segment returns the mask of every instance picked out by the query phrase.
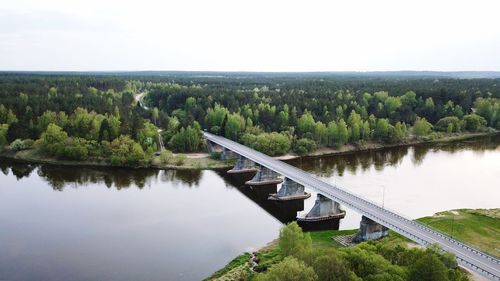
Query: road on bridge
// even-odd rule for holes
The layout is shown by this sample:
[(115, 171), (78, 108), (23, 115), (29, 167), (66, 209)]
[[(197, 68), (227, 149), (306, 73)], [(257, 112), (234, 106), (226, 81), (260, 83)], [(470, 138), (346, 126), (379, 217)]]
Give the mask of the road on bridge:
[(203, 132), (205, 138), (265, 167), (293, 180), (327, 197), (344, 205), (410, 239), (422, 245), (439, 244), (442, 249), (456, 255), (457, 260), (460, 265), (492, 280), (500, 280), (500, 261), (497, 259), (484, 253), (477, 249), (455, 240), (448, 236), (378, 205), (346, 190), (325, 182), (311, 174), (245, 146), (225, 138), (205, 132)]

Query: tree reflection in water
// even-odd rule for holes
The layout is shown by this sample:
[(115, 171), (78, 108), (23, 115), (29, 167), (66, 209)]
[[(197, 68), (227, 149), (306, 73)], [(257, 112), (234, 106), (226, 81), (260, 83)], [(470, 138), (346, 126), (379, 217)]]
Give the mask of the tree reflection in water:
[[(163, 182), (182, 183), (183, 186), (198, 187), (203, 172), (199, 170), (169, 170), (87, 167), (79, 167), (52, 165), (43, 165), (31, 164), (15, 160), (1, 158), (0, 169), (6, 176), (11, 171), (18, 180), (29, 176), (36, 169), (37, 174), (44, 179), (56, 190), (62, 190), (67, 186), (77, 187), (84, 186), (88, 184), (103, 183), (109, 188), (114, 187), (118, 190), (132, 186), (136, 186), (140, 189), (144, 188), (149, 181), (157, 179)], [(428, 152), (437, 150), (452, 153), (459, 151), (469, 150), (481, 155), (488, 150), (499, 149), (500, 135), (485, 137), (455, 142), (427, 144), (420, 145), (399, 147), (320, 157), (307, 157), (289, 161), (290, 164), (323, 177), (329, 177), (335, 174), (342, 176), (346, 170), (354, 174), (360, 171), (365, 171), (373, 167), (378, 171), (383, 170), (384, 166), (399, 166), (406, 155), (411, 154), (412, 163), (417, 166), (423, 162)]]
[(3, 159), (0, 162), (0, 170), (7, 176), (11, 171), (18, 180), (29, 176), (36, 168), (36, 172), (39, 176), (50, 184), (54, 190), (62, 191), (65, 187), (70, 186), (76, 188), (90, 184), (104, 183), (109, 188), (115, 187), (118, 190), (135, 186), (140, 189), (144, 188), (149, 181), (157, 179), (163, 182), (182, 183), (183, 186), (194, 187), (198, 186), (201, 176), (201, 170), (168, 170), (146, 169), (113, 168), (93, 167), (79, 167), (52, 165), (41, 165), (31, 164), (14, 160)]
[(383, 170), (384, 166), (396, 166), (400, 165), (404, 157), (411, 153), (413, 165), (417, 166), (422, 164), (428, 152), (439, 151), (454, 153), (460, 151), (469, 150), (482, 155), (485, 151), (499, 149), (500, 135), (495, 136), (486, 137), (454, 142), (425, 144), (410, 146), (387, 148), (377, 150), (365, 151), (335, 155), (320, 157), (306, 157), (289, 161), (290, 164), (323, 177), (331, 177), (335, 173), (341, 177), (346, 170), (354, 174), (360, 171), (366, 171), (372, 167), (378, 171)]

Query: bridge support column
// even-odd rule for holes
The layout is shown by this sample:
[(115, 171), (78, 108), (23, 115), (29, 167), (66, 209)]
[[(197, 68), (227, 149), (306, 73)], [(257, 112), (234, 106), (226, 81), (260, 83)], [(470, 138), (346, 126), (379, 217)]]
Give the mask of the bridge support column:
[(254, 185), (252, 186), (261, 185), (273, 185), (281, 183), (283, 181), (280, 177), (279, 179), (279, 174), (265, 167), (261, 167), (257, 172), (255, 176), (250, 180), (245, 183), (248, 185)]
[(254, 162), (240, 155), (235, 165), (231, 170), (227, 171), (227, 173), (232, 174), (248, 173), (257, 172), (258, 170), (255, 166)]
[(362, 215), (362, 219), (360, 223), (360, 227), (358, 232), (353, 239), (353, 242), (357, 243), (359, 242), (371, 240), (376, 240), (388, 235), (388, 228), (375, 222), (372, 220)]
[(223, 148), (219, 145), (209, 140), (207, 140), (206, 143), (208, 152), (211, 153), (221, 153), (223, 150)]
[(336, 202), (318, 193), (317, 198), (313, 207), (305, 217), (298, 217), (297, 220), (298, 224), (305, 230), (319, 230), (334, 229), (338, 229), (340, 220), (345, 217), (345, 211), (341, 210), (338, 202)]
[(309, 193), (305, 192), (305, 190), (304, 186), (286, 177), (279, 191), (275, 194), (271, 194), (269, 198), (269, 200), (277, 200), (281, 201), (294, 200), (303, 200), (310, 197), (312, 195)]
[(237, 159), (239, 157), (238, 154), (224, 147), (221, 153), (220, 158), (222, 160), (228, 160)]

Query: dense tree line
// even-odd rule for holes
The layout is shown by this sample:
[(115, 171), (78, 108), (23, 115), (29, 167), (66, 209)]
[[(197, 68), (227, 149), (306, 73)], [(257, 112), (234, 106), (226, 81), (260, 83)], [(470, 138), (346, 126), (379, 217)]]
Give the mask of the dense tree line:
[[(226, 83), (222, 85), (215, 83), (202, 85), (193, 82), (185, 85), (174, 83), (148, 83), (148, 101), (150, 105), (159, 109), (162, 126), (169, 127), (172, 121), (176, 127), (185, 128), (196, 122), (204, 129), (243, 143), (271, 155), (285, 154), (290, 148), (300, 154), (306, 154), (320, 147), (338, 147), (345, 144), (360, 144), (368, 142), (391, 143), (398, 143), (410, 138), (436, 138), (443, 133), (488, 131), (487, 127), (500, 129), (499, 113), (500, 95), (496, 87), (495, 80), (464, 80), (450, 79), (443, 82), (436, 80), (415, 80), (408, 84), (414, 86), (418, 91), (406, 89), (403, 93), (400, 80), (385, 81), (389, 89), (395, 89), (394, 94), (387, 91), (373, 91), (379, 88), (380, 81), (358, 81), (360, 85), (349, 88), (345, 87), (346, 81), (327, 81), (300, 79), (297, 81), (282, 80), (277, 83), (254, 87), (247, 85)], [(168, 139), (171, 133), (163, 135)]]
[[(0, 145), (11, 145), (16, 150), (28, 148), (47, 131), (50, 124), (58, 125), (67, 136), (65, 153), (45, 150), (54, 156), (71, 159), (110, 158), (111, 145), (116, 138), (131, 146), (122, 136), (129, 136), (130, 140), (139, 144), (144, 153), (144, 161), (148, 161), (160, 142), (156, 131), (161, 128), (161, 137), (167, 148), (179, 152), (191, 152), (203, 149), (200, 130), (206, 130), (243, 143), (271, 155), (280, 155), (292, 150), (299, 154), (307, 154), (321, 147), (337, 147), (347, 144), (363, 144), (368, 142), (399, 143), (411, 138), (435, 138), (447, 133), (486, 131), (490, 128), (500, 129), (500, 98), (499, 79), (455, 79), (443, 77), (376, 77), (332, 76), (316, 74), (229, 74), (225, 76), (201, 76), (173, 73), (169, 76), (99, 75), (68, 75), (18, 74), (0, 74)], [(140, 92), (147, 92), (145, 102), (149, 109), (138, 107), (133, 97)], [(115, 157), (115, 163), (126, 162), (122, 157)], [(79, 147), (71, 153), (69, 147)], [(41, 145), (41, 141), (33, 144)]]

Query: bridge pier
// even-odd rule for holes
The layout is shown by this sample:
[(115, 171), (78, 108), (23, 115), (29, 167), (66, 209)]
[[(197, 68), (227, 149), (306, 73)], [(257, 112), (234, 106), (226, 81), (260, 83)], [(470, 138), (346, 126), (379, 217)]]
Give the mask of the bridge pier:
[(303, 200), (310, 197), (312, 194), (305, 192), (304, 186), (286, 177), (281, 186), (280, 190), (276, 193), (270, 195), (268, 199), (271, 200), (285, 201), (292, 200)]
[(227, 173), (232, 174), (252, 173), (259, 171), (256, 167), (254, 162), (240, 155), (235, 165), (232, 169), (227, 171)]
[(236, 159), (240, 156), (238, 154), (224, 147), (221, 153), (220, 158), (222, 160), (231, 160)]
[(281, 183), (283, 180), (278, 176), (281, 176), (277, 173), (267, 168), (262, 166), (257, 172), (254, 177), (250, 180), (245, 183), (248, 185), (256, 186), (265, 185), (275, 185)]
[(353, 242), (357, 243), (370, 240), (375, 240), (379, 239), (388, 235), (388, 228), (375, 222), (372, 220), (362, 215), (362, 219), (360, 223), (360, 227), (358, 232), (353, 239)]
[(207, 149), (209, 153), (221, 153), (223, 151), (223, 147), (209, 140), (206, 140)]
[(340, 220), (345, 217), (345, 211), (341, 210), (338, 202), (336, 202), (318, 193), (317, 198), (313, 207), (305, 217), (298, 217), (297, 220), (298, 224), (305, 230), (317, 230), (338, 229)]

